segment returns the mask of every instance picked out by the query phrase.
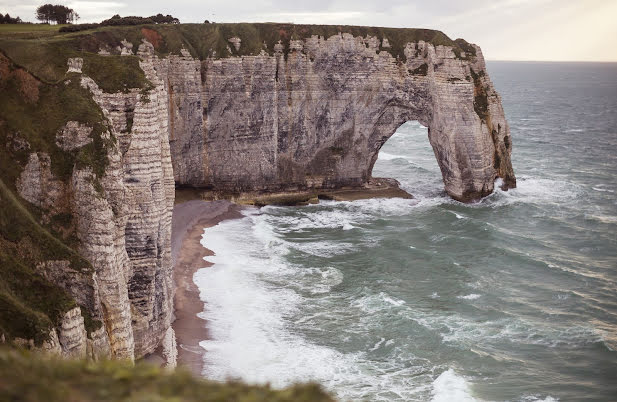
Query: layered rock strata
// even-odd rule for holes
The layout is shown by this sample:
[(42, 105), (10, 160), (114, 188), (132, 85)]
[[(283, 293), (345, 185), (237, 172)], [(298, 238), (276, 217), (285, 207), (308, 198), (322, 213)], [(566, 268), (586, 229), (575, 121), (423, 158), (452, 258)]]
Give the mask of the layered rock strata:
[[(102, 177), (97, 177), (91, 168), (75, 166), (68, 185), (55, 177), (51, 171), (49, 154), (32, 152), (16, 184), (17, 192), (26, 200), (51, 214), (68, 211), (75, 219), (80, 254), (92, 264), (93, 272), (81, 272), (70, 266), (68, 261), (47, 261), (39, 265), (38, 270), (48, 280), (64, 289), (102, 325), (87, 334), (80, 307), (66, 313), (59, 328), (53, 329), (43, 349), (69, 357), (111, 357), (131, 360), (152, 352), (165, 338), (171, 366), (175, 364), (175, 352), (169, 349), (174, 336), (171, 326), (173, 295), (171, 252), (171, 217), (174, 199), (174, 185), (168, 135), (168, 87), (155, 73), (155, 64), (161, 61), (153, 57), (152, 45), (145, 44), (140, 47), (140, 65), (151, 84), (150, 89), (111, 93), (104, 93), (93, 79), (81, 76), (81, 85), (89, 90), (109, 123), (109, 131), (102, 134), (102, 140), (113, 143), (108, 149), (106, 168)], [(56, 145), (67, 152), (89, 144), (91, 128), (70, 120), (56, 135)], [(69, 67), (78, 63), (72, 58)]]
[[(42, 348), (68, 357), (136, 359), (161, 347), (168, 366), (176, 365), (175, 335), (171, 326), (174, 290), (172, 281), (171, 224), (175, 185), (208, 189), (225, 196), (240, 194), (304, 194), (311, 198), (317, 190), (326, 190), (335, 199), (340, 189), (357, 197), (356, 189), (373, 189), (386, 181), (372, 180), (372, 170), (382, 144), (406, 121), (416, 120), (429, 128), (428, 137), (440, 166), (446, 191), (456, 200), (471, 201), (491, 193), (498, 176), (506, 189), (516, 185), (510, 159), (512, 141), (501, 103), (487, 73), (480, 48), (470, 44), (465, 49), (419, 41), (404, 44), (404, 58), (392, 51), (395, 41), (341, 33), (329, 37), (311, 36), (273, 45), (254, 55), (239, 55), (248, 40), (234, 35), (225, 40), (230, 57), (218, 58), (214, 52), (201, 61), (185, 49), (164, 57), (156, 53), (153, 45), (145, 40), (138, 47), (124, 40), (114, 53), (134, 58), (134, 49), (150, 86), (111, 93), (103, 91), (96, 81), (80, 72), (88, 69), (88, 59), (72, 58), (67, 61), (72, 78), (88, 89), (105, 117), (107, 128), (99, 140), (109, 144), (103, 175), (88, 167), (76, 164), (68, 181), (54, 176), (50, 154), (30, 151), (30, 145), (13, 139), (14, 147), (27, 151), (27, 161), (14, 186), (23, 199), (42, 210), (42, 222), (60, 214), (72, 214), (79, 253), (92, 264), (92, 270), (74, 270), (66, 260), (41, 261), (36, 270), (47, 280), (70, 294), (79, 306), (64, 312), (59, 326), (52, 329)], [(95, 142), (91, 125), (70, 120), (55, 134), (54, 143), (63, 152), (74, 152)], [(113, 46), (96, 57), (114, 52)], [(28, 345), (32, 340), (18, 340)]]
[[(480, 47), (474, 46), (462, 54), (447, 46), (438, 46), (422, 41), (405, 44), (405, 61), (395, 58), (388, 50), (389, 44), (374, 37), (357, 37), (344, 33), (327, 38), (315, 36), (290, 42), (288, 55), (282, 45), (275, 45), (273, 56), (264, 51), (260, 55), (205, 59), (201, 63), (201, 77), (197, 74), (198, 62), (185, 55), (170, 57), (169, 71), (171, 115), (170, 134), (175, 181), (180, 185), (209, 188), (226, 193), (257, 191), (281, 191), (360, 186), (368, 183), (380, 148), (402, 123), (415, 119), (429, 128), (429, 138), (441, 170), (446, 191), (455, 199), (463, 201), (475, 200), (492, 192), (495, 178), (502, 177), (506, 188), (516, 186), (510, 160), (511, 144), (509, 129), (499, 98), (488, 76)], [(241, 38), (229, 38), (235, 47), (240, 48)]]
[[(95, 100), (112, 124), (112, 131), (118, 142), (117, 154), (110, 155), (110, 166), (103, 181), (106, 196), (91, 202), (98, 208), (89, 208), (90, 215), (79, 221), (101, 224), (101, 228), (91, 228), (82, 241), (84, 251), (97, 268), (100, 289), (103, 283), (104, 291), (99, 290), (106, 315), (105, 321), (113, 355), (128, 358), (139, 357), (151, 352), (158, 346), (170, 328), (173, 300), (172, 268), (170, 251), (171, 231), (171, 215), (174, 197), (174, 186), (168, 136), (168, 97), (166, 84), (155, 75), (155, 60), (151, 44), (143, 44), (139, 49), (140, 65), (153, 87), (148, 92), (134, 90), (126, 93), (103, 93), (92, 79), (83, 76), (82, 85), (90, 89)], [(90, 234), (94, 234), (97, 244), (88, 242)]]

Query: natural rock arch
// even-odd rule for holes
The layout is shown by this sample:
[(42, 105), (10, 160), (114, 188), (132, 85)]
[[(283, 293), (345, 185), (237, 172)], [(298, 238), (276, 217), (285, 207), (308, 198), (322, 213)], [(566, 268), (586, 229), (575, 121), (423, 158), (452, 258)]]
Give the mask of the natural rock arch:
[(495, 178), (502, 177), (505, 189), (516, 186), (510, 160), (511, 140), (500, 99), (488, 77), (480, 48), (471, 45), (466, 53), (452, 47), (418, 41), (405, 44), (405, 61), (388, 53), (388, 44), (373, 37), (357, 37), (344, 33), (326, 38), (315, 36), (300, 40), (291, 40), (289, 53), (283, 53), (282, 45), (271, 55), (211, 58), (199, 62), (185, 54), (183, 58), (172, 57), (169, 66), (169, 78), (171, 105), (171, 148), (176, 184), (207, 188), (224, 193), (290, 191), (364, 185), (368, 181), (380, 147), (404, 121), (416, 120), (429, 128), (429, 138), (441, 170), (446, 192), (456, 200), (471, 201), (492, 193)]

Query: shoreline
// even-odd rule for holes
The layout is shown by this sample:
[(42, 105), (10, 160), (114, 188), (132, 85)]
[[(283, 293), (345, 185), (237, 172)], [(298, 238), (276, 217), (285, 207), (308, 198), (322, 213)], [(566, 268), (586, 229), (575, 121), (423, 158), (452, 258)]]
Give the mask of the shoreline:
[(174, 308), (172, 326), (175, 333), (177, 350), (177, 365), (184, 367), (198, 377), (202, 377), (204, 350), (199, 344), (202, 340), (209, 339), (209, 333), (206, 325), (207, 321), (197, 316), (204, 310), (204, 303), (199, 296), (199, 290), (193, 279), (194, 274), (200, 269), (214, 265), (203, 258), (215, 254), (211, 251), (202, 246), (200, 242), (205, 228), (212, 227), (225, 220), (243, 218), (241, 212), (242, 207), (231, 202), (223, 200), (215, 201), (191, 200), (174, 205), (173, 211), (171, 244), (172, 251), (173, 275), (175, 287)]

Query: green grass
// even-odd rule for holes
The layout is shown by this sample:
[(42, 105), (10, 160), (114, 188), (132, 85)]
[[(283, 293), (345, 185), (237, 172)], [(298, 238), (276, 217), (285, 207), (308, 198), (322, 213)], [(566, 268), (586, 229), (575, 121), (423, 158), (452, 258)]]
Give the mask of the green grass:
[[(107, 162), (107, 147), (114, 146), (100, 136), (106, 129), (102, 112), (92, 99), (88, 91), (82, 88), (75, 77), (70, 81), (51, 85), (40, 83), (4, 59), (0, 61), (7, 74), (0, 79), (0, 173), (0, 299), (0, 332), (10, 339), (16, 337), (32, 339), (39, 345), (47, 336), (50, 328), (59, 325), (61, 318), (67, 310), (76, 306), (75, 301), (63, 290), (44, 279), (36, 268), (41, 261), (66, 260), (74, 270), (84, 272), (92, 271), (91, 264), (77, 253), (78, 240), (74, 232), (73, 216), (67, 212), (53, 215), (48, 224), (41, 224), (44, 211), (18, 197), (16, 193), (15, 183), (31, 152), (44, 152), (50, 155), (52, 174), (67, 184), (75, 165), (88, 165), (97, 175), (102, 176)], [(69, 120), (77, 120), (93, 127), (93, 142), (79, 150), (68, 152), (61, 150), (55, 143), (56, 132)], [(13, 147), (13, 140), (15, 136), (27, 141), (30, 149), (21, 149)]]
[(19, 39), (7, 39), (0, 36), (0, 49), (17, 65), (25, 69), (42, 81), (49, 84), (58, 83), (67, 77), (67, 62), (68, 58), (80, 57), (84, 59), (82, 71), (89, 76), (106, 92), (126, 91), (131, 88), (148, 88), (150, 84), (140, 67), (137, 56), (121, 56), (117, 55), (105, 56), (80, 50), (83, 46), (87, 46), (85, 39), (55, 37), (37, 40)]
[[(97, 53), (100, 48), (116, 48), (124, 38), (132, 43), (135, 51), (144, 37), (142, 29), (156, 31), (161, 37), (160, 43), (154, 45), (159, 55), (178, 54), (184, 46), (193, 56), (203, 60), (209, 57), (222, 58), (232, 56), (257, 55), (263, 50), (272, 55), (274, 51), (274, 45), (280, 41), (284, 48), (285, 57), (288, 56), (290, 40), (307, 38), (313, 35), (328, 38), (341, 32), (349, 33), (357, 37), (375, 36), (380, 40), (388, 38), (390, 48), (380, 48), (380, 51), (387, 51), (400, 60), (405, 61), (404, 49), (407, 43), (415, 43), (422, 40), (436, 46), (440, 45), (451, 46), (458, 58), (467, 58), (471, 55), (475, 55), (475, 49), (468, 43), (462, 39), (453, 40), (440, 31), (425, 29), (372, 27), (336, 25), (300, 25), (285, 23), (215, 23), (211, 24), (170, 24), (131, 26), (107, 26), (85, 31), (70, 33), (56, 33), (51, 37), (41, 39), (40, 43), (17, 43), (10, 45), (0, 31), (0, 47), (18, 63), (30, 68), (33, 63), (37, 66), (30, 70), (34, 72), (45, 71), (44, 66), (36, 65), (41, 59), (37, 54), (48, 51), (44, 60), (52, 60), (55, 69), (58, 65), (66, 71), (66, 57), (76, 57), (78, 53)], [(242, 42), (238, 52), (227, 40), (232, 37), (239, 37)], [(51, 74), (41, 74), (43, 79)], [(57, 72), (51, 76), (58, 79)], [(19, 60), (30, 58), (23, 63)], [(92, 65), (99, 65), (94, 60)], [(25, 51), (24, 46), (31, 49)], [(8, 50), (12, 45), (13, 51)], [(463, 50), (467, 55), (462, 55)]]
[[(131, 42), (135, 52), (145, 35), (150, 38), (158, 55), (179, 54), (182, 47), (198, 58), (256, 55), (263, 51), (273, 55), (275, 43), (283, 44), (285, 58), (289, 53), (291, 40), (307, 38), (316, 35), (325, 38), (344, 32), (359, 37), (373, 36), (380, 40), (387, 39), (391, 47), (378, 50), (388, 52), (401, 61), (405, 60), (404, 49), (406, 44), (422, 40), (435, 45), (452, 46), (457, 57), (466, 58), (475, 53), (475, 49), (462, 39), (452, 40), (438, 30), (326, 25), (300, 25), (277, 23), (251, 23), (215, 24), (152, 25), (104, 27), (72, 33), (58, 33), (59, 25), (0, 25), (0, 193), (0, 331), (10, 337), (29, 337), (40, 343), (50, 327), (55, 325), (66, 310), (75, 306), (75, 302), (59, 288), (44, 280), (35, 270), (37, 263), (48, 260), (68, 260), (74, 270), (91, 270), (91, 265), (74, 251), (80, 246), (74, 230), (75, 223), (68, 204), (58, 213), (43, 220), (44, 212), (17, 196), (15, 184), (32, 151), (50, 155), (52, 175), (67, 184), (75, 168), (91, 168), (97, 177), (92, 183), (102, 197), (105, 193), (98, 179), (104, 175), (110, 149), (116, 146), (116, 138), (105, 139), (108, 123), (88, 91), (80, 86), (80, 74), (67, 74), (67, 58), (83, 57), (83, 73), (95, 80), (104, 92), (124, 92), (136, 87), (145, 95), (152, 87), (140, 67), (138, 56), (98, 55), (99, 48), (115, 49), (123, 39)], [(55, 144), (56, 133), (71, 119), (92, 127), (92, 142), (78, 150), (64, 151)], [(477, 88), (475, 105), (478, 115), (486, 114), (486, 95), (478, 78), (473, 72)], [(16, 137), (26, 140), (30, 149), (15, 149), (10, 142)], [(101, 326), (86, 313), (86, 323), (90, 331)], [(232, 37), (241, 37), (241, 46), (238, 52), (228, 40)], [(424, 64), (411, 73), (424, 75), (427, 68)], [(330, 150), (334, 156), (341, 151), (335, 147)]]
[(42, 38), (57, 35), (60, 28), (66, 25), (29, 24), (0, 24), (0, 37), (17, 38), (31, 38), (29, 39)]
[(39, 24), (0, 24), (0, 33), (21, 32), (58, 32), (60, 28), (67, 25), (61, 25)]
[(233, 381), (222, 383), (198, 379), (183, 370), (167, 371), (142, 363), (133, 366), (125, 362), (112, 361), (90, 362), (79, 360), (68, 361), (55, 358), (44, 358), (24, 351), (0, 349), (0, 400), (32, 402), (45, 401), (151, 401), (188, 402), (195, 401), (208, 402), (219, 401), (256, 402), (260, 401), (285, 402), (306, 402), (333, 401), (333, 398), (326, 393), (317, 384), (294, 385), (281, 390), (274, 390), (268, 386), (255, 386)]
[[(454, 41), (440, 31), (425, 29), (372, 27), (336, 25), (302, 25), (278, 23), (248, 23), (220, 24), (209, 24), (154, 25), (147, 27), (160, 33), (163, 39), (163, 43), (157, 50), (163, 54), (170, 53), (178, 53), (183, 46), (195, 57), (202, 59), (213, 56), (213, 51), (216, 51), (216, 58), (241, 55), (257, 55), (263, 50), (273, 55), (275, 44), (281, 41), (286, 56), (289, 52), (290, 40), (303, 39), (316, 35), (328, 38), (341, 32), (363, 37), (368, 35), (376, 37), (380, 40), (387, 38), (390, 44), (390, 48), (381, 48), (381, 51), (387, 51), (400, 60), (405, 61), (404, 49), (407, 43), (414, 43), (421, 40), (436, 45), (452, 46), (460, 57), (461, 50), (469, 51), (471, 47), (468, 43), (461, 39)], [(238, 51), (227, 40), (232, 37), (239, 37), (242, 45)]]
[[(13, 159), (25, 165), (27, 154), (34, 151), (50, 154), (52, 172), (61, 179), (68, 180), (77, 161), (83, 166), (90, 166), (98, 177), (102, 176), (107, 163), (107, 149), (114, 144), (102, 139), (101, 135), (108, 129), (102, 111), (92, 99), (89, 91), (80, 86), (78, 76), (74, 75), (70, 81), (49, 85), (41, 83), (38, 87), (38, 101), (30, 102), (22, 96), (19, 80), (12, 76), (0, 84), (0, 90), (4, 94), (0, 99), (0, 142), (7, 143), (8, 136), (17, 133), (31, 145), (30, 151), (15, 153), (9, 156), (9, 151), (5, 146), (0, 151), (0, 155), (8, 160)], [(68, 152), (61, 149), (55, 143), (56, 134), (70, 119), (93, 127), (92, 135), (93, 142), (78, 150)], [(8, 177), (13, 184), (18, 173), (9, 162), (9, 166), (0, 166), (4, 170), (1, 177)]]
[(0, 210), (0, 330), (9, 340), (16, 337), (34, 340), (37, 345), (47, 338), (50, 328), (59, 324), (64, 313), (77, 305), (74, 300), (63, 290), (44, 279), (35, 269), (38, 262), (50, 260), (68, 260), (72, 268), (78, 270), (92, 270), (90, 264), (73, 250), (60, 241), (56, 235), (40, 225), (32, 214), (16, 197), (0, 178), (0, 199), (2, 203)]

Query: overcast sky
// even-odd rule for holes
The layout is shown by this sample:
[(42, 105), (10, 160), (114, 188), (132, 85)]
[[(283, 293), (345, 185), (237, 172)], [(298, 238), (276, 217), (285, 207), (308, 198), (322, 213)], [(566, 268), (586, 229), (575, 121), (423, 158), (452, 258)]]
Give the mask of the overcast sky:
[[(305, 1), (283, 0), (243, 0), (227, 1), (195, 0), (141, 0), (137, 1), (111, 0), (62, 0), (50, 2), (73, 8), (81, 17), (80, 22), (98, 22), (115, 14), (148, 16), (156, 13), (171, 14), (184, 22), (201, 22), (205, 19), (218, 22), (262, 22), (269, 21), (302, 23), (364, 25), (396, 27), (418, 27), (438, 29), (454, 39), (460, 37), (480, 45), (486, 59), (498, 60), (617, 61), (617, 0), (341, 0), (315, 0)], [(51, 0), (0, 0), (0, 12), (18, 16), (27, 21), (33, 21), (36, 7)]]

